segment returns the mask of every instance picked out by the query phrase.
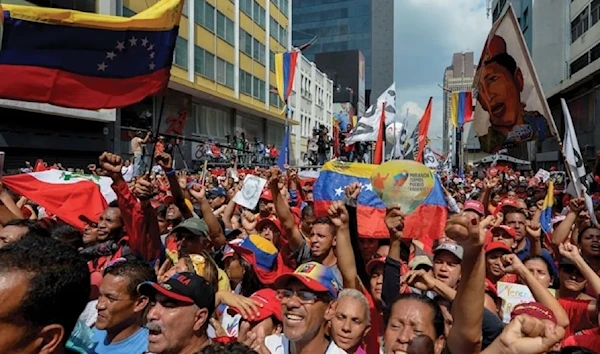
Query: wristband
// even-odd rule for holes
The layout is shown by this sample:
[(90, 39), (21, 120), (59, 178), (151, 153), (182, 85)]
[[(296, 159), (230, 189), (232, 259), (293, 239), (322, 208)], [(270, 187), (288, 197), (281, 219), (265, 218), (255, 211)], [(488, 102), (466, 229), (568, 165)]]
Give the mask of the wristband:
[(176, 171), (173, 169), (170, 170), (165, 172), (166, 175), (168, 176), (172, 176), (176, 174)]

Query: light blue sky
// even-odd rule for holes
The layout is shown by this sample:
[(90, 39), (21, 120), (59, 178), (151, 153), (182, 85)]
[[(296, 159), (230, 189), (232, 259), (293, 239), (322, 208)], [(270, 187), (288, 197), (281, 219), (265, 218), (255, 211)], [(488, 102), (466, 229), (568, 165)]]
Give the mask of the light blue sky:
[(491, 26), (491, 16), (487, 17), (486, 0), (395, 0), (394, 49), (394, 70), (397, 94), (397, 111), (403, 118), (409, 108), (409, 133), (421, 117), (429, 96), (433, 96), (433, 112), (429, 133), (434, 149), (441, 149), (442, 141), (436, 138), (442, 135), (443, 102), (441, 86), (445, 68), (450, 65), (453, 53), (471, 51), (475, 52), (476, 64), (479, 57), (486, 37)]

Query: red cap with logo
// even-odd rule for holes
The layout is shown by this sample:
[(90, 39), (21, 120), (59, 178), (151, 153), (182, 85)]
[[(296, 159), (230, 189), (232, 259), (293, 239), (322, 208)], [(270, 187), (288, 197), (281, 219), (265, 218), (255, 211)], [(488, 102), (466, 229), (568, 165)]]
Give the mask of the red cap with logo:
[(542, 320), (548, 320), (556, 324), (557, 322), (556, 318), (553, 312), (547, 307), (538, 302), (530, 302), (516, 305), (513, 309), (511, 313), (511, 320), (520, 315), (528, 315), (535, 318)]
[[(250, 296), (249, 298), (262, 305), (257, 316), (251, 318), (249, 322), (255, 323), (260, 322), (270, 317), (270, 316), (274, 316), (278, 321), (282, 322), (281, 305), (281, 300), (279, 299), (275, 290), (269, 288), (265, 288), (257, 291)], [(236, 308), (230, 308), (231, 312), (239, 313), (239, 310)]]
[(482, 216), (485, 215), (484, 209), (484, 205), (479, 201), (470, 199), (472, 200), (467, 200), (464, 204), (464, 211), (469, 211), (467, 210), (473, 211), (477, 213)]
[(508, 234), (514, 238), (515, 240), (517, 236), (515, 229), (511, 227), (504, 225), (500, 225), (492, 228), (491, 228), (490, 232), (491, 230), (492, 235), (496, 233), (497, 232), (504, 232)]

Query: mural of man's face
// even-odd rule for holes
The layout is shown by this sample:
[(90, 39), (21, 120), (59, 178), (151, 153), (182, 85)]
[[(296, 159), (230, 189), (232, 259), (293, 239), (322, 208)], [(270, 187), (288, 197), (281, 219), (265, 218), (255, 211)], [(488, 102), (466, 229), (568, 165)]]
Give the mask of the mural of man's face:
[(485, 65), (482, 70), (480, 78), (480, 90), (478, 94), (478, 100), (484, 109), (489, 113), (492, 126), (503, 127), (511, 127), (518, 123), (517, 120), (520, 116), (522, 108), (521, 103), (520, 94), (523, 87), (523, 79), (520, 69), (517, 68), (514, 75), (507, 69), (496, 62), (492, 62)]

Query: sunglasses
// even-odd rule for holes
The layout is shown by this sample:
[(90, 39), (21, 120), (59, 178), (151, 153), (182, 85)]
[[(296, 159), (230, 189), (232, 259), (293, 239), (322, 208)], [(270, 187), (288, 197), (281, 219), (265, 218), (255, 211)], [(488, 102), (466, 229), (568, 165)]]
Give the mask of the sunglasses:
[(309, 291), (305, 290), (294, 291), (285, 289), (277, 290), (277, 297), (282, 301), (286, 301), (290, 299), (294, 296), (296, 296), (302, 304), (313, 304), (318, 301), (326, 301), (328, 300), (326, 296)]

